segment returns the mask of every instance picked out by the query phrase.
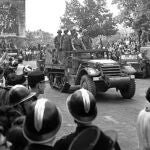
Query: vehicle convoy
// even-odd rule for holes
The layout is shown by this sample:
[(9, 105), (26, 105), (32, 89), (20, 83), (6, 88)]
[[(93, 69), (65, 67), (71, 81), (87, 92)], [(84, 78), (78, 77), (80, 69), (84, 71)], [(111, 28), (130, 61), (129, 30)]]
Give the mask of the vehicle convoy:
[[(116, 88), (116, 90), (120, 92), (123, 98), (129, 99), (133, 97), (135, 93), (136, 88), (134, 75), (129, 75), (121, 70), (121, 67), (119, 63), (111, 59), (110, 58), (109, 52), (106, 50), (86, 50), (88, 51), (69, 52), (72, 53), (70, 57), (66, 58), (66, 60), (64, 65), (58, 64), (45, 64), (45, 68), (49, 79), (50, 85), (52, 88), (56, 88), (61, 91), (63, 92), (67, 92), (69, 90), (70, 86), (74, 85), (79, 86), (88, 90), (94, 94), (95, 95), (100, 92), (105, 92), (109, 89), (112, 88)], [(75, 56), (77, 56), (78, 53), (80, 56), (80, 58)]]

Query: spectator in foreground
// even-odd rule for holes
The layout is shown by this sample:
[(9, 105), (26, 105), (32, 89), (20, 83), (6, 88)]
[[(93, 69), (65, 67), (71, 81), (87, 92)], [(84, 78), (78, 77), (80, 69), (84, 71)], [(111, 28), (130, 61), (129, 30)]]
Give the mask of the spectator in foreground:
[(7, 138), (7, 142), (8, 141), (11, 143), (10, 150), (24, 150), (28, 143), (28, 142), (23, 135), (22, 128), (23, 127), (17, 126), (13, 126), (13, 128), (12, 126), (8, 132)]
[[(77, 126), (75, 131), (68, 135), (63, 137), (55, 143), (54, 149), (57, 150), (67, 150), (70, 146), (73, 140), (86, 129), (87, 129), (94, 126), (93, 124), (92, 126), (92, 121), (96, 118), (97, 114), (97, 110), (96, 101), (92, 93), (84, 89), (80, 89), (75, 92), (70, 96), (68, 97), (67, 102), (67, 106), (70, 113), (74, 119), (74, 123), (75, 122)], [(100, 150), (98, 149), (107, 150), (112, 150), (112, 149), (115, 144), (115, 150), (120, 150), (120, 148), (117, 142), (116, 143), (102, 131), (97, 127), (100, 131), (101, 135), (98, 140), (96, 144), (94, 146), (94, 150)], [(80, 147), (79, 148), (80, 150)]]
[(28, 74), (28, 84), (32, 92), (35, 92), (36, 94), (34, 97), (35, 100), (37, 100), (37, 99), (40, 94), (44, 94), (45, 86), (45, 76), (43, 72), (38, 70), (35, 70), (31, 72)]
[(60, 128), (62, 121), (62, 119), (61, 114), (59, 110), (52, 101), (49, 100), (44, 98), (41, 98), (34, 102), (30, 105), (28, 113), (27, 113), (23, 128), (23, 134), (30, 144), (28, 146), (26, 150), (52, 150), (53, 148), (53, 143), (55, 139), (55, 137)]
[(137, 119), (137, 132), (139, 143), (138, 145), (140, 150), (149, 150), (150, 148), (150, 107), (147, 107), (142, 110), (140, 112)]
[(26, 115), (29, 106), (33, 100), (33, 97), (37, 94), (33, 92), (31, 92), (24, 86), (22, 85), (16, 85), (12, 87), (9, 92), (9, 101), (8, 105), (9, 105), (15, 109), (22, 115)]

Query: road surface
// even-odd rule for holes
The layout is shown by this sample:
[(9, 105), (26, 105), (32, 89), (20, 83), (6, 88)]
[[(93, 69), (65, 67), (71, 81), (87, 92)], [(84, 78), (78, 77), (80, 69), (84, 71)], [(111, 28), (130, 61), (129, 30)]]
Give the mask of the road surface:
[[(150, 80), (148, 79), (136, 79), (136, 89), (135, 96), (131, 99), (123, 99), (120, 94), (120, 93), (115, 90), (116, 89), (111, 89), (109, 90), (105, 93), (100, 94), (96, 97), (98, 110), (98, 115), (94, 122), (93, 123), (99, 126), (102, 130), (106, 130), (113, 129), (117, 131), (118, 135), (118, 140), (120, 144), (122, 150), (136, 150), (138, 147), (138, 141), (136, 131), (136, 122), (139, 111), (145, 107), (148, 103), (145, 98), (145, 92), (150, 85)], [(48, 83), (46, 85), (45, 94), (40, 97), (45, 97), (49, 99), (55, 103), (60, 109), (62, 113), (63, 118), (63, 122), (57, 138), (59, 138), (64, 135), (71, 132), (75, 127), (75, 125), (72, 118), (68, 112), (66, 105), (66, 100), (69, 94), (63, 93), (58, 92), (57, 90), (51, 89)], [(33, 65), (34, 67), (35, 63), (33, 62), (28, 63)]]

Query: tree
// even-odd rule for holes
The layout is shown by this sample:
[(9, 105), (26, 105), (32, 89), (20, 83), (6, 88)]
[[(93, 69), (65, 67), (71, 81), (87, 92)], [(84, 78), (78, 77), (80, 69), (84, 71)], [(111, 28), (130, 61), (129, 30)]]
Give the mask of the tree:
[(143, 24), (149, 24), (148, 22), (150, 19), (150, 11), (149, 13), (150, 8), (150, 4), (149, 0), (113, 0), (113, 4), (117, 4), (119, 9), (121, 10), (121, 12), (119, 16), (117, 18), (120, 23), (125, 23), (125, 25), (133, 28), (136, 30), (139, 30)]
[(62, 28), (66, 28), (71, 29), (74, 27), (81, 29), (87, 29), (91, 37), (97, 37), (98, 35), (102, 35), (107, 36), (115, 34), (117, 30), (116, 28), (116, 24), (112, 18), (112, 14), (106, 9), (106, 4), (105, 0), (84, 0), (82, 5), (78, 0), (71, 0), (70, 2), (66, 2), (66, 7), (65, 12), (62, 18), (61, 19), (62, 24)]

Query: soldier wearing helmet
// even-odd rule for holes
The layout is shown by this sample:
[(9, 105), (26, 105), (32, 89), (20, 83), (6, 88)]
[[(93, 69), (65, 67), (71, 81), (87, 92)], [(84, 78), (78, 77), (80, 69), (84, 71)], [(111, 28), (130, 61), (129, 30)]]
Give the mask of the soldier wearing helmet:
[(9, 105), (15, 109), (23, 115), (26, 115), (27, 110), (28, 112), (28, 107), (31, 103), (33, 99), (32, 99), (34, 95), (35, 97), (36, 93), (32, 92), (29, 91), (25, 86), (21, 85), (16, 85), (12, 87), (9, 92), (8, 102), (8, 106)]
[(82, 32), (82, 34), (81, 39), (86, 48), (87, 49), (92, 50), (92, 40), (88, 34), (88, 32), (85, 28)]
[(29, 106), (29, 110), (27, 113), (24, 124), (23, 129), (23, 134), (30, 144), (27, 146), (26, 150), (48, 150), (52, 150), (53, 148), (54, 141), (57, 133), (59, 130), (61, 126), (62, 121), (62, 117), (59, 109), (53, 102), (47, 99), (43, 98), (41, 98), (34, 102)]
[(64, 51), (71, 51), (71, 39), (70, 35), (68, 35), (69, 30), (68, 29), (64, 29), (64, 34), (62, 36), (61, 41), (62, 55), (61, 59), (61, 63), (64, 64), (65, 59), (67, 59), (70, 55), (71, 54)]
[(58, 60), (60, 61), (62, 59), (61, 56), (61, 49), (62, 51), (61, 46), (61, 42), (62, 34), (61, 36), (62, 32), (63, 31), (59, 30), (57, 31), (57, 35), (54, 39), (54, 44), (56, 51), (57, 49)]
[[(67, 101), (67, 105), (68, 109), (74, 120), (77, 126), (75, 131), (68, 135), (64, 137), (63, 137), (55, 143), (54, 149), (59, 150), (59, 149), (64, 150), (68, 149), (74, 139), (84, 130), (94, 126), (92, 123), (96, 117), (97, 115), (97, 109), (96, 102), (95, 98), (92, 93), (84, 89), (79, 89), (81, 90), (78, 90), (68, 97)], [(101, 135), (94, 148), (94, 150), (102, 149), (105, 150), (111, 150), (109, 149), (110, 145), (109, 142), (112, 143), (110, 138), (107, 136), (101, 131)], [(119, 150), (119, 149), (120, 148), (116, 149)], [(79, 148), (80, 150), (80, 147)]]
[(20, 76), (15, 74), (16, 73), (10, 73), (7, 77), (6, 83), (5, 87), (1, 87), (0, 92), (0, 106), (8, 105), (9, 97), (8, 99), (9, 95), (9, 90), (10, 90), (12, 86), (14, 86), (18, 84), (22, 84), (23, 85), (25, 83), (26, 79), (24, 76)]

